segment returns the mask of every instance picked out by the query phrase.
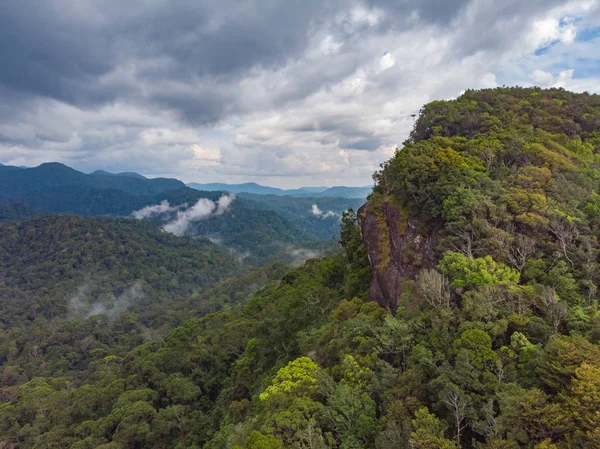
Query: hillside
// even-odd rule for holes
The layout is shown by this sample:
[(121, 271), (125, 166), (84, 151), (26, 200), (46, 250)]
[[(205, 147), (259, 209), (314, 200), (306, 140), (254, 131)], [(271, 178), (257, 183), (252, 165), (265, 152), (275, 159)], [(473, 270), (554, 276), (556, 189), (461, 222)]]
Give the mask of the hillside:
[[(148, 338), (136, 346), (98, 345), (95, 333), (83, 343), (67, 340), (59, 350), (40, 354), (38, 345), (16, 346), (9, 336), (2, 341), (0, 441), (8, 447), (136, 448), (277, 449), (291, 448), (382, 449), (563, 449), (600, 447), (600, 315), (598, 311), (600, 196), (600, 97), (553, 90), (511, 88), (467, 92), (456, 100), (430, 103), (423, 108), (410, 138), (375, 175), (376, 185), (368, 201), (357, 213), (347, 212), (341, 218), (342, 252), (323, 259), (313, 259), (275, 279), (281, 267), (254, 271), (249, 278), (225, 281), (198, 296), (214, 305), (222, 298), (225, 306), (216, 312), (192, 318), (162, 338)], [(44, 290), (24, 271), (39, 258), (14, 251), (4, 262), (20, 267), (18, 277), (31, 291)], [(26, 239), (34, 252), (39, 240), (34, 229), (7, 240)], [(137, 323), (134, 317), (125, 326), (104, 331), (102, 343)], [(44, 266), (50, 286), (61, 279), (51, 264)], [(92, 359), (81, 365), (76, 356), (85, 346)], [(52, 316), (39, 328), (56, 335)], [(270, 283), (252, 294), (253, 278)], [(90, 229), (81, 239), (96, 240)], [(48, 250), (48, 259), (65, 253)]]
[[(178, 301), (202, 292), (218, 282), (241, 272), (242, 268), (229, 254), (206, 240), (184, 240), (158, 230), (149, 224), (133, 220), (96, 219), (54, 215), (26, 221), (0, 224), (0, 318), (1, 340), (0, 363), (5, 364), (12, 358), (7, 351), (17, 354), (30, 350), (35, 345), (40, 360), (21, 359), (25, 372), (44, 372), (44, 368), (61, 370), (81, 368), (79, 359), (88, 357), (81, 348), (69, 350), (71, 359), (61, 362), (59, 369), (54, 364), (61, 356), (66, 344), (72, 344), (73, 332), (82, 333), (82, 327), (93, 336), (93, 346), (102, 347), (102, 351), (116, 351), (121, 344), (133, 345), (140, 343), (146, 326), (156, 332), (163, 326), (173, 328), (175, 316), (164, 313)], [(118, 338), (114, 334), (107, 340), (101, 329), (106, 326), (118, 330)], [(51, 336), (46, 335), (48, 326), (52, 327)]]
[(238, 198), (253, 209), (271, 211), (292, 222), (298, 230), (309, 233), (319, 239), (337, 239), (339, 235), (340, 221), (343, 212), (349, 209), (356, 210), (364, 203), (364, 199), (356, 198), (331, 198), (327, 197), (323, 198), (308, 197), (296, 198), (287, 196), (267, 195), (259, 195), (240, 193)]
[(8, 165), (0, 164), (0, 173), (10, 171), (16, 170), (20, 170), (21, 169), (20, 167), (12, 166)]
[[(308, 228), (302, 225), (313, 216), (309, 204), (294, 213), (286, 213), (284, 206), (270, 207), (262, 202), (262, 195), (259, 201), (252, 201), (244, 197), (231, 197), (231, 202), (223, 213), (190, 219), (188, 225), (181, 235), (192, 239), (199, 236), (207, 238), (230, 251), (247, 264), (255, 266), (277, 259), (283, 260), (289, 263), (294, 263), (338, 248), (334, 230), (339, 230), (339, 218), (327, 221), (315, 219), (316, 224)], [(167, 211), (150, 215), (144, 218), (159, 228), (169, 229), (169, 224), (175, 223), (183, 212), (193, 210), (194, 205), (209, 201), (213, 206), (225, 195), (221, 192), (201, 192), (190, 189), (169, 192), (146, 203), (150, 207), (160, 205), (165, 199), (170, 207)], [(295, 201), (291, 198), (287, 198), (282, 202), (289, 205)]]

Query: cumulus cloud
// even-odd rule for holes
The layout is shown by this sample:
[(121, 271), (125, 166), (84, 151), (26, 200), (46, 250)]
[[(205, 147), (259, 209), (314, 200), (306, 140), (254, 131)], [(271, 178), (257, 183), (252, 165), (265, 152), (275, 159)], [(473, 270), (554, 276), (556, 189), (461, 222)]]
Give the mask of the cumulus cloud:
[(531, 73), (530, 78), (534, 84), (543, 87), (565, 87), (573, 79), (574, 71), (573, 69), (565, 70), (560, 71), (555, 77), (552, 73), (537, 69)]
[(600, 92), (599, 55), (600, 4), (598, 0), (504, 0), (422, 0), (418, 2), (321, 0), (258, 2), (165, 0), (98, 3), (78, 0), (5, 0), (0, 20), (3, 38), (0, 44), (0, 162), (26, 166), (56, 159), (82, 170), (136, 171), (151, 176), (174, 176), (187, 181), (257, 182), (291, 188), (306, 184), (322, 185), (324, 177), (332, 184), (365, 185), (380, 164), (406, 139), (421, 105), (431, 100), (453, 98), (468, 88), (494, 87), (505, 84), (559, 86), (578, 91)]

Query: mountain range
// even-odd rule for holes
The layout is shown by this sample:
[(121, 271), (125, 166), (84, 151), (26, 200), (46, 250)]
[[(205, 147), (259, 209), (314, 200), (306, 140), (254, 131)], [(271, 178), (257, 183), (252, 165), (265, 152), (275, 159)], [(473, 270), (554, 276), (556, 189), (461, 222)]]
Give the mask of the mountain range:
[(134, 194), (154, 194), (169, 190), (186, 187), (180, 180), (163, 178), (149, 179), (138, 177), (107, 174), (103, 172), (88, 175), (60, 163), (46, 163), (34, 168), (16, 168), (4, 169), (0, 178), (0, 191), (3, 198), (16, 197), (46, 190), (45, 189), (90, 187), (98, 189), (115, 189)]
[(365, 199), (371, 191), (372, 186), (352, 187), (343, 186), (325, 187), (302, 187), (298, 189), (283, 189), (261, 185), (256, 183), (229, 184), (221, 183), (209, 183), (205, 184), (197, 183), (188, 183), (187, 186), (198, 190), (207, 191), (224, 191), (232, 193), (248, 193), (264, 195), (290, 196), (297, 197), (308, 197), (321, 198), (328, 197), (351, 198), (361, 198)]
[[(136, 172), (127, 172), (113, 173), (103, 170), (96, 170), (88, 174), (76, 170), (58, 162), (49, 162), (33, 168), (13, 166), (0, 164), (0, 173), (5, 174), (11, 172), (11, 176), (0, 178), (0, 191), (4, 195), (15, 195), (38, 190), (63, 186), (87, 186), (103, 189), (110, 189), (114, 188), (137, 194), (141, 193), (152, 194), (167, 190), (184, 187), (183, 182), (170, 178), (148, 178)], [(341, 186), (325, 187), (327, 186), (302, 187), (298, 189), (284, 189), (262, 185), (252, 182), (238, 184), (216, 183), (193, 183), (187, 183), (187, 187), (202, 191), (218, 191), (234, 193), (252, 193), (250, 194), (322, 198), (327, 197), (350, 198), (366, 198), (371, 191), (372, 186), (361, 186), (357, 187)]]
[[(216, 203), (223, 194), (222, 190), (202, 191), (188, 187), (176, 179), (160, 178), (150, 179), (134, 172), (112, 173), (100, 170), (86, 174), (59, 163), (46, 163), (34, 168), (0, 166), (0, 221), (27, 219), (35, 215), (72, 214), (88, 217), (101, 216), (132, 218), (134, 212), (149, 207), (159, 208), (162, 203), (167, 205), (162, 212), (143, 215), (143, 219), (149, 221), (158, 228), (168, 228), (168, 224), (176, 221), (181, 213), (190, 214), (196, 204), (201, 207)], [(318, 254), (336, 247), (341, 215), (348, 208), (357, 209), (365, 201), (361, 198), (297, 197), (240, 193), (225, 213), (203, 218), (191, 218), (185, 228), (176, 232), (192, 237), (204, 236), (233, 251), (248, 263), (255, 265), (277, 258), (292, 262)], [(308, 194), (313, 188), (307, 188), (303, 191)], [(314, 188), (324, 192), (332, 189)]]

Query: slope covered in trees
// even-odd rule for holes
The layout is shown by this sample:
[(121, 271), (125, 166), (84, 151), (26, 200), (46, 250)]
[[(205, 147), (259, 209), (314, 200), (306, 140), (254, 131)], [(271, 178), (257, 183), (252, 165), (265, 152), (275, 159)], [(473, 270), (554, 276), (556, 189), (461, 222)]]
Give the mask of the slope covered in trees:
[[(340, 238), (345, 251), (328, 258), (309, 261), (245, 299), (244, 293), (213, 314), (191, 319), (164, 338), (149, 338), (138, 347), (117, 349), (86, 365), (85, 372), (67, 372), (54, 365), (35, 378), (20, 378), (15, 374), (24, 363), (35, 363), (36, 352), (7, 351), (3, 363), (0, 441), (18, 448), (212, 448), (216, 449), (351, 448), (401, 448), (556, 449), (600, 447), (600, 316), (597, 305), (598, 265), (598, 210), (600, 98), (590, 95), (538, 89), (498, 89), (466, 93), (454, 101), (433, 103), (424, 107), (411, 138), (375, 176), (377, 184), (366, 208), (378, 215), (386, 204), (397, 211), (396, 236), (388, 235), (392, 225), (380, 219), (380, 263), (398, 263), (385, 244), (406, 234), (409, 224), (436, 235), (435, 266), (403, 279), (394, 314), (367, 299), (370, 280), (382, 267), (370, 267), (355, 213), (344, 214)], [(401, 262), (419, 267), (422, 262), (407, 243)]]
[[(201, 294), (219, 281), (241, 272), (242, 268), (229, 254), (206, 240), (184, 240), (156, 229), (148, 223), (131, 220), (120, 220), (71, 216), (47, 216), (24, 222), (0, 223), (0, 361), (5, 369), (9, 359), (16, 363), (14, 374), (19, 378), (56, 370), (68, 372), (82, 368), (82, 361), (94, 347), (111, 352), (124, 344), (131, 347), (143, 340), (142, 335), (150, 329), (157, 334), (181, 323), (176, 313), (170, 312), (178, 301)], [(77, 348), (70, 348), (80, 337), (88, 342)]]
[(297, 229), (307, 233), (319, 239), (338, 239), (340, 219), (343, 212), (349, 209), (356, 210), (364, 203), (364, 199), (356, 198), (327, 197), (323, 198), (294, 198), (286, 196), (248, 194), (242, 193), (237, 196), (252, 209), (272, 211), (294, 224)]

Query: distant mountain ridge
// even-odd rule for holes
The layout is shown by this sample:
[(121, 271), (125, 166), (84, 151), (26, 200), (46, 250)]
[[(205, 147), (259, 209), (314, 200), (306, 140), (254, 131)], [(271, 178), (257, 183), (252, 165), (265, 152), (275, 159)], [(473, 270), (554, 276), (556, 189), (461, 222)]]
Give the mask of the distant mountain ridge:
[(372, 186), (354, 187), (343, 186), (325, 187), (304, 187), (297, 189), (283, 189), (267, 186), (263, 186), (253, 182), (249, 183), (236, 184), (216, 183), (188, 183), (187, 186), (197, 190), (210, 191), (224, 191), (232, 193), (247, 193), (263, 195), (273, 195), (282, 196), (323, 198), (328, 197), (355, 198), (366, 198), (371, 192)]
[(138, 173), (134, 172), (127, 172), (113, 173), (103, 170), (94, 170), (96, 171), (90, 173), (90, 175), (95, 176), (115, 176), (128, 177), (142, 179), (150, 179)]
[(0, 173), (7, 172), (7, 171), (20, 170), (23, 168), (21, 167), (6, 165), (0, 163)]
[(86, 187), (98, 189), (114, 189), (137, 195), (153, 195), (166, 191), (184, 188), (185, 184), (175, 179), (163, 178), (147, 179), (140, 175), (126, 174), (113, 175), (106, 172), (96, 172), (92, 174), (86, 174), (60, 163), (44, 163), (37, 167), (31, 168), (16, 168), (7, 170), (5, 165), (0, 172), (0, 199), (18, 198), (33, 192), (56, 188), (72, 189)]
[[(132, 217), (132, 212), (167, 202), (169, 212), (148, 218), (157, 229), (176, 219), (179, 209), (189, 209), (202, 198), (215, 202), (220, 198), (223, 190), (231, 190), (227, 184), (213, 184), (208, 192), (194, 189), (175, 179), (148, 179), (136, 173), (112, 173), (101, 170), (86, 174), (59, 163), (46, 163), (34, 168), (24, 168), (0, 166), (0, 222), (12, 220), (26, 220), (38, 215), (71, 214), (86, 217)], [(291, 262), (310, 254), (317, 254), (335, 247), (342, 212), (350, 207), (357, 209), (365, 200), (358, 198), (314, 198), (334, 189), (316, 187), (296, 190), (297, 196), (289, 196), (286, 190), (266, 187), (251, 183), (240, 188), (246, 190), (253, 188), (260, 194), (239, 193), (228, 213), (191, 223), (188, 235), (194, 237), (202, 236), (210, 238), (232, 251), (248, 265), (259, 265), (275, 258)]]

